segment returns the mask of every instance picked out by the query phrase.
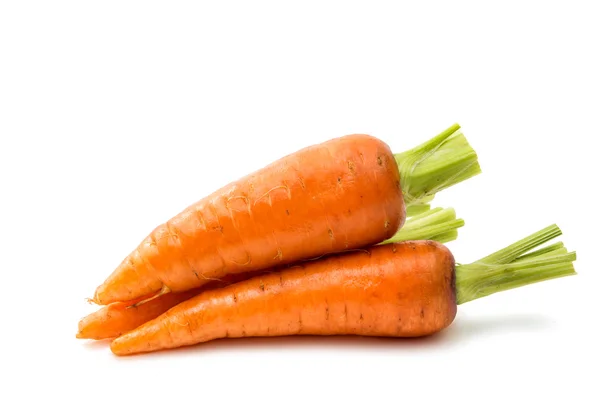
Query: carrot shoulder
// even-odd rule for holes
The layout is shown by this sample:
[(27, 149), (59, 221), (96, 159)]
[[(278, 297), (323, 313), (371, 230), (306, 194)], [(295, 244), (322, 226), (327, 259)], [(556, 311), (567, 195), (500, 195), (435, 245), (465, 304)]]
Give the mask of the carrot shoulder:
[(210, 281), (227, 275), (258, 271), (345, 250), (376, 244), (393, 236), (404, 223), (407, 206), (419, 206), (429, 201), (436, 192), (480, 172), (476, 156), (458, 129), (454, 126), (412, 151), (394, 155), (387, 144), (376, 138), (366, 135), (349, 135), (300, 150), (222, 188), (192, 205), (165, 223), (156, 227), (96, 290), (94, 300), (99, 304), (126, 301), (162, 290), (178, 292), (200, 287)]
[[(252, 277), (250, 274), (243, 275), (230, 275), (201, 287), (183, 292), (173, 292), (150, 299), (144, 299), (142, 303), (136, 305), (137, 301), (125, 302), (118, 302), (105, 306), (80, 320), (78, 327), (77, 337), (84, 339), (96, 339), (115, 338), (135, 328), (165, 312), (177, 304), (198, 294), (203, 290), (221, 287)], [(447, 242), (456, 239), (458, 233), (457, 229), (464, 225), (464, 220), (456, 218), (456, 214), (453, 208), (434, 208), (409, 218), (402, 229), (386, 242), (395, 242), (409, 239), (418, 240), (430, 239), (441, 242)]]

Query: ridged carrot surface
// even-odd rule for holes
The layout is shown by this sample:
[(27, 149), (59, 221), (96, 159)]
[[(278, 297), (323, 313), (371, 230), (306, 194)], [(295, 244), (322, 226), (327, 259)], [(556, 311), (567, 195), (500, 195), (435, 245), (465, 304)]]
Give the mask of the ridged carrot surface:
[(370, 336), (410, 337), (434, 333), (448, 326), (455, 317), (457, 307), (454, 286), (454, 259), (447, 247), (432, 241), (416, 241), (382, 245), (341, 255), (333, 255), (318, 261), (305, 263), (273, 273), (262, 275), (224, 288), (207, 291), (174, 307), (161, 316), (114, 340), (110, 347), (115, 354), (124, 355), (195, 344), (219, 338), (234, 337), (275, 336), (302, 334), (320, 335), (351, 334)]
[[(168, 293), (147, 302), (140, 302), (137, 300), (126, 302), (116, 302), (106, 306), (88, 315), (79, 321), (78, 328), (77, 338), (99, 340), (117, 337), (157, 317), (172, 307), (198, 294), (203, 289), (194, 289), (189, 291)], [(139, 302), (139, 306), (135, 304)]]
[[(142, 304), (137, 301), (117, 302), (105, 306), (80, 320), (78, 324), (77, 338), (86, 339), (101, 339), (117, 337), (158, 316), (177, 304), (194, 296), (205, 290), (223, 286), (247, 279), (264, 272), (265, 271), (237, 275), (229, 275), (198, 288), (183, 292), (172, 292), (156, 297), (149, 296), (149, 299), (142, 299)], [(410, 240), (431, 239), (441, 242), (453, 241), (458, 235), (457, 229), (464, 225), (464, 220), (456, 218), (456, 212), (451, 208), (434, 208), (407, 219), (404, 226), (386, 243)]]
[(176, 305), (197, 295), (203, 291), (223, 287), (249, 278), (254, 274), (249, 273), (243, 274), (226, 276), (222, 279), (212, 281), (201, 287), (182, 292), (171, 292), (158, 296), (150, 295), (146, 297), (126, 302), (117, 302), (109, 304), (86, 316), (79, 321), (78, 326), (77, 338), (98, 340), (115, 338), (157, 317)]
[(178, 305), (151, 321), (113, 340), (110, 347), (116, 355), (126, 355), (191, 345), (221, 338), (294, 335), (298, 334), (325, 335), (353, 334), (366, 336), (413, 337), (432, 334), (449, 326), (455, 318), (458, 305), (488, 296), (492, 294), (551, 279), (576, 274), (573, 264), (577, 253), (567, 251), (562, 242), (530, 251), (562, 233), (554, 224), (472, 263), (456, 265), (452, 254), (444, 245), (431, 241), (409, 241), (379, 245), (368, 249), (333, 255), (263, 274), (223, 288), (206, 291)]
[(348, 135), (300, 150), (222, 188), (192, 205), (165, 223), (156, 227), (96, 290), (94, 301), (99, 304), (135, 299), (166, 288), (178, 292), (200, 287), (210, 281), (227, 275), (262, 270), (329, 253), (376, 244), (392, 236), (405, 222), (405, 208), (397, 163), (388, 145), (376, 138), (366, 135)]

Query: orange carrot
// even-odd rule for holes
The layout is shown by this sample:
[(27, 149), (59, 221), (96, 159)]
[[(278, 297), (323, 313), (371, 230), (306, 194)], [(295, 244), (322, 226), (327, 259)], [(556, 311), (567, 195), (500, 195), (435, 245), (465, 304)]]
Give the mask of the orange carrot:
[(131, 301), (111, 303), (79, 320), (77, 338), (99, 340), (117, 337), (157, 317), (174, 306), (197, 295), (203, 291), (227, 286), (238, 281), (247, 279), (252, 276), (248, 274), (232, 275), (227, 276), (220, 280), (212, 281), (201, 287), (182, 292), (171, 292), (157, 296), (153, 294), (143, 298)]
[[(328, 335), (351, 334), (367, 336), (414, 337), (432, 334), (449, 326), (455, 318), (457, 305), (500, 291), (548, 279), (575, 273), (572, 263), (576, 253), (567, 253), (563, 247), (550, 252), (546, 250), (518, 259), (527, 250), (556, 233), (558, 227), (552, 226), (483, 259), (465, 266), (456, 266), (453, 256), (445, 246), (432, 241), (412, 241), (386, 244), (350, 253), (332, 255), (316, 261), (304, 263), (272, 273), (258, 276), (223, 288), (207, 291), (174, 307), (159, 317), (116, 339), (111, 344), (111, 350), (119, 356), (185, 346), (222, 338), (297, 335)], [(504, 261), (515, 261), (509, 264), (496, 264)]]
[(479, 173), (477, 157), (455, 125), (433, 139), (408, 152), (393, 154), (387, 144), (369, 135), (349, 135), (302, 149), (224, 187), (195, 203), (165, 223), (156, 227), (96, 290), (93, 301), (104, 305), (119, 301), (127, 301), (153, 293), (178, 292), (201, 287), (208, 282), (229, 275), (264, 270), (331, 253), (376, 244), (393, 236), (404, 223), (407, 206), (418, 206), (430, 200), (436, 192)]
[[(105, 306), (80, 320), (78, 327), (77, 338), (88, 339), (96, 339), (115, 338), (162, 314), (174, 306), (198, 294), (204, 290), (220, 287), (250, 278), (253, 274), (244, 274), (240, 275), (229, 275), (218, 281), (211, 282), (202, 287), (183, 292), (170, 293), (156, 297), (151, 296), (138, 304), (138, 301), (118, 302)], [(405, 226), (390, 240), (395, 241), (400, 241), (408, 239), (432, 239), (442, 242), (453, 241), (457, 236), (457, 228), (464, 226), (463, 219), (456, 219), (456, 212), (451, 208), (435, 208), (407, 219)]]
[(90, 339), (99, 340), (117, 337), (157, 317), (174, 306), (198, 294), (203, 289), (192, 289), (194, 290), (176, 293), (169, 293), (153, 299), (147, 302), (136, 305), (136, 301), (122, 302), (118, 302), (105, 306), (81, 319), (78, 325), (78, 330), (76, 337), (82, 339)]

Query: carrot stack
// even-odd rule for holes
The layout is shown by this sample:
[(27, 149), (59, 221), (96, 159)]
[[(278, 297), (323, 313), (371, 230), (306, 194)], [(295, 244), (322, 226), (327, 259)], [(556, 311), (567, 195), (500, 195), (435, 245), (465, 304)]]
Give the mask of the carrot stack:
[[(182, 292), (172, 292), (156, 297), (152, 296), (147, 299), (138, 299), (126, 302), (116, 302), (106, 306), (87, 316), (80, 321), (77, 337), (84, 339), (104, 339), (117, 337), (160, 315), (179, 303), (191, 298), (206, 290), (218, 287), (224, 287), (259, 274), (260, 273), (245, 273), (247, 274), (229, 275), (201, 287)], [(451, 208), (435, 208), (426, 211), (418, 215), (408, 218), (403, 228), (390, 239), (383, 243), (402, 241), (412, 239), (429, 239), (441, 242), (448, 242), (457, 238), (459, 228), (464, 225), (464, 220), (456, 218), (456, 212)]]
[(273, 273), (264, 274), (223, 288), (207, 291), (179, 304), (157, 318), (115, 339), (111, 344), (111, 350), (118, 355), (128, 355), (196, 344), (220, 338), (297, 335), (347, 335), (402, 337), (415, 337), (433, 334), (449, 326), (455, 318), (458, 305), (502, 291), (558, 277), (574, 274), (573, 262), (576, 258), (575, 252), (569, 252), (559, 243), (551, 248), (527, 254), (528, 248), (535, 247), (562, 232), (557, 226), (552, 225), (503, 250), (470, 264), (457, 266), (451, 252), (438, 242), (426, 240), (389, 243), (354, 252), (332, 255), (316, 261), (304, 263)]
[(344, 136), (299, 150), (221, 188), (199, 200), (153, 230), (97, 288), (92, 301), (102, 307), (80, 321), (77, 338), (112, 339), (111, 350), (117, 355), (128, 355), (203, 343), (214, 339), (263, 336), (351, 334), (365, 336), (416, 337), (439, 332), (453, 323), (458, 305), (495, 293), (546, 280), (574, 274), (575, 252), (568, 252), (562, 243), (539, 247), (562, 233), (555, 224), (471, 264), (456, 264), (453, 254), (443, 244), (454, 240), (464, 223), (451, 208), (430, 208), (430, 203), (438, 192), (481, 173), (477, 156), (456, 124), (438, 135), (411, 150), (395, 154), (386, 143), (372, 136), (359, 134)]

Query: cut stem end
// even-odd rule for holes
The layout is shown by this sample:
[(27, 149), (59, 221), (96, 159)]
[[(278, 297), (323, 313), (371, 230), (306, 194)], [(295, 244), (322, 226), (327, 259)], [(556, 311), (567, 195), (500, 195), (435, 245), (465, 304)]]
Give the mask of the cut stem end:
[(407, 210), (410, 212), (412, 206), (418, 206), (430, 201), (436, 193), (481, 173), (477, 155), (464, 136), (460, 131), (460, 126), (455, 124), (428, 141), (410, 150), (394, 155), (399, 168), (402, 189)]
[(551, 225), (503, 249), (470, 264), (456, 266), (456, 286), (457, 304), (461, 304), (496, 293), (547, 280), (576, 274), (573, 263), (576, 259), (576, 253), (567, 251), (562, 242), (557, 243), (526, 253), (562, 233), (556, 225)]
[(409, 240), (434, 240), (443, 243), (455, 240), (458, 235), (457, 229), (465, 225), (464, 220), (456, 218), (456, 211), (452, 208), (447, 208), (443, 209), (438, 207), (424, 212), (420, 214), (407, 219), (403, 227), (391, 238), (381, 243), (382, 244), (390, 243)]

